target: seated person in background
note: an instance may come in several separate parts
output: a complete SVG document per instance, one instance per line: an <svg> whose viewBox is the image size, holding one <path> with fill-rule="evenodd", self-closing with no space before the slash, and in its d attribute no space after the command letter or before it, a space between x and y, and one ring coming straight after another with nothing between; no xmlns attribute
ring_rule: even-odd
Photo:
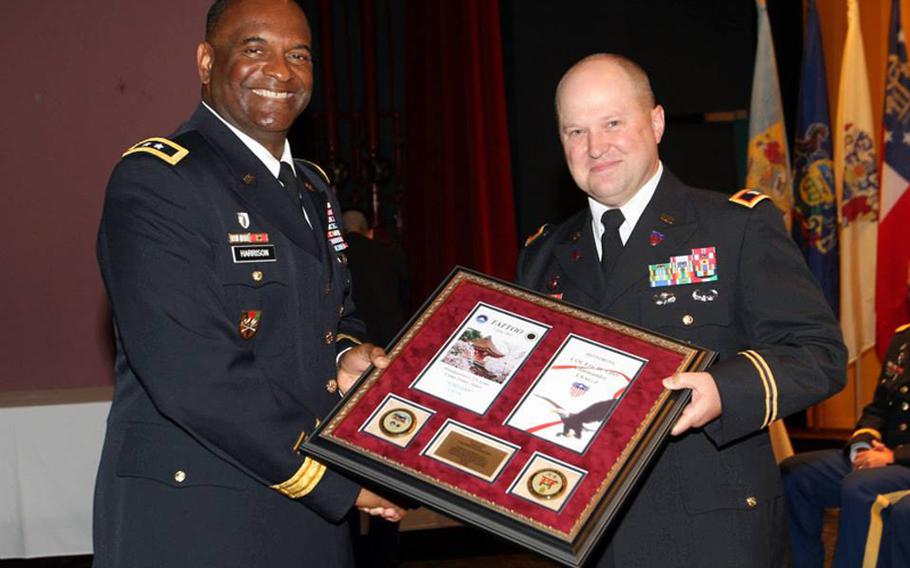
<svg viewBox="0 0 910 568"><path fill-rule="evenodd" d="M823 566L824 552L821 537L824 508L840 507L840 522L833 566L839 568L866 566L910 566L910 495L910 473L910 364L910 323L897 329L888 349L873 400L864 410L853 435L843 450L835 449L801 453L781 463L785 491L792 559L795 568Z"/></svg>
<svg viewBox="0 0 910 568"><path fill-rule="evenodd" d="M352 280L352 295L360 318L366 323L368 335L374 343L385 346L391 341L406 322L406 284L407 274L403 255L393 247L373 240L373 232L365 215L360 211L352 209L344 212L342 216L343 226L349 247L346 252Z"/></svg>

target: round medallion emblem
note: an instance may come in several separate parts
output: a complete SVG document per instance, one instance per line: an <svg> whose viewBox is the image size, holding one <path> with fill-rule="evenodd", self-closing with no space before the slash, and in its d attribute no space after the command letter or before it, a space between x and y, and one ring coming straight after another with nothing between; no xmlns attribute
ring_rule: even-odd
<svg viewBox="0 0 910 568"><path fill-rule="evenodd" d="M412 432L417 422L417 418L413 412L407 409L401 408L395 408L384 413L381 417L378 425L384 434L395 437L407 435Z"/></svg>
<svg viewBox="0 0 910 568"><path fill-rule="evenodd" d="M561 495L566 489L568 485L567 479L563 473L553 468L546 468L535 471L528 479L527 486L529 491L534 495L547 500L555 498Z"/></svg>

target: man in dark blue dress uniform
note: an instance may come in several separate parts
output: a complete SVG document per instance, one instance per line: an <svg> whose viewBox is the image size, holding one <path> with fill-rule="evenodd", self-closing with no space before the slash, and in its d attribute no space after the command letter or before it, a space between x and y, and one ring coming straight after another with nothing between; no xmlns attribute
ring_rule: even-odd
<svg viewBox="0 0 910 568"><path fill-rule="evenodd" d="M394 521L402 516L402 509L298 452L300 444L367 366L389 364L381 349L357 340L364 328L354 315L337 203L317 165L293 159L285 134L310 100L313 81L311 35L305 15L292 0L218 0L209 11L205 41L196 49L203 103L173 136L150 138L131 147L114 170L108 186L98 240L98 258L112 306L117 343L115 392L96 487L95 514L95 565L101 567L182 567L353 566L350 533L343 520L353 506Z"/></svg>
<svg viewBox="0 0 910 568"><path fill-rule="evenodd" d="M838 538L833 563L836 568L863 566L896 567L910 566L910 323L897 329L888 349L873 399L864 409L853 434L844 449L823 450L795 455L782 463L792 554L795 568L823 567L825 555L821 538L824 508L840 507Z"/></svg>
<svg viewBox="0 0 910 568"><path fill-rule="evenodd" d="M622 567L785 567L787 551L782 489L767 430L771 422L830 396L844 386L845 351L838 325L781 220L781 216L765 195L747 189L728 196L687 186L661 165L657 149L665 127L663 108L656 104L646 75L635 63L616 55L601 54L586 58L567 71L557 89L556 104L561 142L574 181L589 196L589 206L558 226L544 227L526 245L518 262L519 283L583 307L718 351L720 359L705 372L679 374L663 382L670 389L692 388L692 399L671 431L674 436L657 458L613 530L605 536L607 547L598 565Z"/></svg>

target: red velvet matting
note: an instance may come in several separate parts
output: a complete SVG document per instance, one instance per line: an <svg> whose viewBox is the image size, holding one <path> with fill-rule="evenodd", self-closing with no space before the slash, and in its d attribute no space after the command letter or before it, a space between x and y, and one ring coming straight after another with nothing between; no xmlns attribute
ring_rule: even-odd
<svg viewBox="0 0 910 568"><path fill-rule="evenodd" d="M568 536L582 515L663 390L661 380L677 371L684 361L685 354L574 317L470 281L462 281L454 287L450 295L424 323L376 382L358 396L355 404L329 435L368 452L380 455L406 469L415 470L470 494L486 504L507 509ZM574 333L644 358L648 361L609 419L583 455L503 424L507 417L569 333ZM408 387L479 301L553 326L483 416ZM495 481L490 483L420 454L448 417L521 447ZM535 451L564 461L588 472L559 513L506 492ZM358 430L389 392L436 411L406 449Z"/></svg>

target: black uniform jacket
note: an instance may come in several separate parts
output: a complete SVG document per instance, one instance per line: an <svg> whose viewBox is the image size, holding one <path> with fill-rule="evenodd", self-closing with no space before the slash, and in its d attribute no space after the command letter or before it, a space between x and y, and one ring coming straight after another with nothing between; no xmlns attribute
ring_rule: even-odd
<svg viewBox="0 0 910 568"><path fill-rule="evenodd" d="M860 442L870 443L872 439L877 439L893 451L895 463L910 467L910 323L897 329L888 348L877 387L872 400L864 409L848 446Z"/></svg>
<svg viewBox="0 0 910 568"><path fill-rule="evenodd" d="M190 120L170 139L150 139L131 148L114 170L108 186L98 240L98 258L112 306L117 342L115 391L96 488L95 517L95 566L182 566L344 566L352 564L347 526L338 523L350 509L359 490L356 484L297 453L297 445L340 398L325 385L336 376L337 350L363 331L349 298L349 275L343 258L328 241L328 211L341 209L316 171L298 162L296 169L312 200L313 237L299 209L269 171L216 116L200 105Z"/></svg>
<svg viewBox="0 0 910 568"><path fill-rule="evenodd" d="M611 543L602 563L619 566L777 566L786 550L779 476L766 427L772 421L824 399L844 386L845 354L840 329L772 203L753 191L732 197L686 186L665 169L655 193L638 221L606 283L603 279L594 243L589 209L583 210L561 225L546 229L523 249L518 268L518 283L576 304L719 352L719 359L710 369L722 399L722 415L707 426L671 440L629 505L616 531L605 538ZM669 262L671 256L690 255L693 249L715 247L717 281L650 288L649 265Z"/></svg>

